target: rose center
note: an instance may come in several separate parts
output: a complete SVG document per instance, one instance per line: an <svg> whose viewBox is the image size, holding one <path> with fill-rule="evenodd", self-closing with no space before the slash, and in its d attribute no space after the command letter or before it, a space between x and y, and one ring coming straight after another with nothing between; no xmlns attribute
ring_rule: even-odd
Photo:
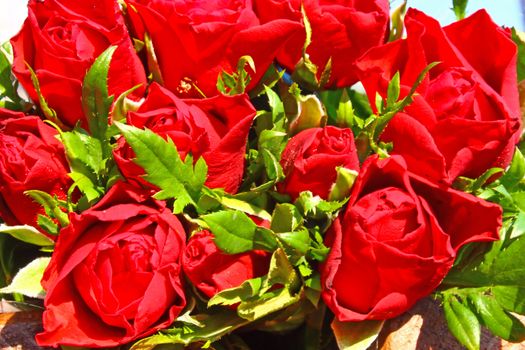
<svg viewBox="0 0 525 350"><path fill-rule="evenodd" d="M456 117L470 119L474 119L474 104L476 92L476 84L471 77L472 72L464 69L456 68L447 70L440 74L430 82L427 94L427 100L435 112L438 120L452 117Z"/></svg>
<svg viewBox="0 0 525 350"><path fill-rule="evenodd" d="M368 194L360 199L351 210L357 215L359 222L361 226L367 234L379 241L393 241L402 239L407 234L413 231L418 227L417 214L417 208L413 198L410 195L398 188L389 187Z"/></svg>
<svg viewBox="0 0 525 350"><path fill-rule="evenodd" d="M23 146L17 138L6 135L0 135L0 142L3 150L1 158L0 156L1 167L5 169L4 171L15 180L23 181L27 176L30 169L31 169L35 162L34 160L28 157L23 157Z"/></svg>

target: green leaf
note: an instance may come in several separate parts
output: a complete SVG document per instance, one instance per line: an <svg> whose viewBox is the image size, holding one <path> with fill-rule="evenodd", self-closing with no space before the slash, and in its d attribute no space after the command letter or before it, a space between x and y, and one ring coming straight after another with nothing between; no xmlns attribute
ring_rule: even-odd
<svg viewBox="0 0 525 350"><path fill-rule="evenodd" d="M281 117L284 116L284 106L278 94L274 92L271 88L265 86L265 91L272 114L272 119L274 123Z"/></svg>
<svg viewBox="0 0 525 350"><path fill-rule="evenodd" d="M284 174L282 168L279 161L276 157L272 152L265 148L262 149L260 154L262 155L264 163L267 176L271 180L275 180L275 182L279 181L284 178Z"/></svg>
<svg viewBox="0 0 525 350"><path fill-rule="evenodd" d="M399 99L401 86L400 88L400 75L399 71L397 71L390 82L389 82L387 90L387 106L392 106Z"/></svg>
<svg viewBox="0 0 525 350"><path fill-rule="evenodd" d="M208 302L207 307L218 305L224 305L228 306L237 304L243 301L248 300L258 295L261 289L263 281L263 277L257 277L259 278L250 279L243 282L240 286L224 290L223 290L212 297Z"/></svg>
<svg viewBox="0 0 525 350"><path fill-rule="evenodd" d="M296 230L303 222L303 218L298 209L294 205L287 203L282 204L277 204L272 215L271 228L275 232L292 232Z"/></svg>
<svg viewBox="0 0 525 350"><path fill-rule="evenodd" d="M224 196L218 201L225 207L229 209L237 210L245 213L249 215L255 216L269 221L271 220L271 216L268 212L263 209L245 201L234 198L232 197Z"/></svg>
<svg viewBox="0 0 525 350"><path fill-rule="evenodd" d="M142 130L135 127L115 122L115 124L121 131L126 140L136 154L135 162L143 168L146 172L145 180L159 187L162 190L154 196L158 199L165 199L174 198L174 213L181 213L187 205L192 205L198 209L197 203L202 193L207 174L207 166L204 160L200 158L193 167L193 160L191 156L187 155L184 163L180 157L176 147L171 139L165 140L160 136L148 129Z"/></svg>
<svg viewBox="0 0 525 350"><path fill-rule="evenodd" d="M245 281L241 286L234 288L222 291L215 296L209 301L208 306L217 305L232 305L238 303L237 312L239 316L248 320L253 321L261 318L269 314L283 309L297 302L301 299L301 292L296 290L300 287L300 279L287 257L282 249L278 249L273 253L268 274L264 277ZM281 286L276 290L274 286Z"/></svg>
<svg viewBox="0 0 525 350"><path fill-rule="evenodd" d="M521 322L517 318L506 312L493 296L472 293L468 296L475 308L476 312L480 317L483 324L494 334L506 340L514 342L519 342L525 339L525 328Z"/></svg>
<svg viewBox="0 0 525 350"><path fill-rule="evenodd" d="M517 73L518 83L525 79L525 39L524 41L525 36L523 33L512 27L512 40L516 43L518 50L517 69Z"/></svg>
<svg viewBox="0 0 525 350"><path fill-rule="evenodd" d="M283 243L285 247L293 250L294 254L298 254L301 256L305 255L309 248L310 248L311 240L309 233L307 229L297 231L293 232L286 232L276 233L277 238Z"/></svg>
<svg viewBox="0 0 525 350"><path fill-rule="evenodd" d="M49 263L51 258L47 257L42 257L34 260L18 272L9 286L0 289L0 293L8 294L9 293L17 293L34 298L43 298L45 292L44 292L40 283L45 270Z"/></svg>
<svg viewBox="0 0 525 350"><path fill-rule="evenodd" d="M358 322L342 322L336 319L330 324L337 342L338 348L341 350L367 350L377 338L383 326L384 321L369 320Z"/></svg>
<svg viewBox="0 0 525 350"><path fill-rule="evenodd" d="M494 261L490 269L492 280L497 284L513 285L519 283L525 283L525 253L525 236L520 236L515 240L505 249L501 253Z"/></svg>
<svg viewBox="0 0 525 350"><path fill-rule="evenodd" d="M512 311L522 315L525 314L525 286L496 286L490 289L498 302L504 309Z"/></svg>
<svg viewBox="0 0 525 350"><path fill-rule="evenodd" d="M12 74L12 48L9 41L0 46L0 107L18 111L25 111L27 103L20 98L17 91L18 87L18 82Z"/></svg>
<svg viewBox="0 0 525 350"><path fill-rule="evenodd" d="M239 316L248 320L254 321L275 312L283 309L296 303L300 300L300 293L292 294L288 288L283 288L271 291L265 294L260 298L250 301L242 302L238 307L237 312Z"/></svg>
<svg viewBox="0 0 525 350"><path fill-rule="evenodd" d="M228 309L221 309L220 311L206 314L198 314L193 317L200 319L199 320L200 325L196 325L191 323L175 322L173 328L165 330L161 333L141 340L134 344L130 350L151 350L160 345L172 345L169 349L182 350L182 348L173 347L174 344L178 344L189 345L190 343L205 342L211 341L212 342L219 340L224 335L231 333L235 330L249 323L246 319L240 318L235 311Z"/></svg>
<svg viewBox="0 0 525 350"><path fill-rule="evenodd" d="M220 211L202 216L201 218L209 227L214 236L214 242L221 250L228 254L237 254L256 249L262 249L272 251L275 249L275 240L268 236L261 234L261 230L247 215L240 211L227 210Z"/></svg>
<svg viewBox="0 0 525 350"><path fill-rule="evenodd" d="M10 235L15 238L21 241L31 244L39 246L50 246L54 245L54 241L39 231L35 228L31 226L26 225L14 226L8 226L4 224L0 224L0 233Z"/></svg>
<svg viewBox="0 0 525 350"><path fill-rule="evenodd" d="M339 210L345 205L348 200L348 198L342 201L328 201L322 200L319 196L315 196L309 191L302 191L294 203L294 204L299 210L301 214L305 217L309 217L317 219L332 218L336 213Z"/></svg>
<svg viewBox="0 0 525 350"><path fill-rule="evenodd" d="M516 149L511 164L509 168L503 175L500 179L500 183L504 185L507 189L511 189L515 186L522 181L525 176L525 158L518 148Z"/></svg>
<svg viewBox="0 0 525 350"><path fill-rule="evenodd" d="M95 138L101 140L104 144L107 139L107 132L109 121L109 114L114 97L108 95L108 74L112 57L117 47L115 46L109 46L95 61L85 76L82 87L82 105L84 114L88 122L89 128L91 133ZM110 148L105 147L105 152L111 152ZM104 152L104 159L109 155Z"/></svg>
<svg viewBox="0 0 525 350"><path fill-rule="evenodd" d="M84 196L85 200L90 204L93 204L100 198L104 195L104 188L96 184L87 176L82 173L78 172L73 172L68 174L73 181L75 186L77 186Z"/></svg>
<svg viewBox="0 0 525 350"><path fill-rule="evenodd" d="M300 279L292 265L289 260L285 252L281 249L277 249L273 254L270 263L269 271L265 283L265 290L269 290L273 286L277 284L285 287L294 291L299 288L300 283Z"/></svg>
<svg viewBox="0 0 525 350"><path fill-rule="evenodd" d="M468 2L468 0L453 0L453 10L456 16L457 20L461 20L464 18L465 18L466 13L466 9Z"/></svg>
<svg viewBox="0 0 525 350"><path fill-rule="evenodd" d="M480 324L475 314L467 307L461 303L455 298L450 298L449 300L445 300L444 305L444 315L451 333L457 338L459 342L469 350L479 350L480 346Z"/></svg>
<svg viewBox="0 0 525 350"><path fill-rule="evenodd" d="M81 173L90 178L92 182L97 183L99 179L99 175L105 168L105 162L102 148L102 144L100 140L90 136L84 129L76 128L69 132L64 132L60 134L61 139L65 147L67 157L73 171Z"/></svg>

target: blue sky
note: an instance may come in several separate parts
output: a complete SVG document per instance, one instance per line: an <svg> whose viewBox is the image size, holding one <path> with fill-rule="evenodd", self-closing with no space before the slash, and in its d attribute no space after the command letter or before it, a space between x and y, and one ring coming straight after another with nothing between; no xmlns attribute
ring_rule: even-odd
<svg viewBox="0 0 525 350"><path fill-rule="evenodd" d="M523 0L470 0L467 9L467 15L481 8L485 8L489 13L497 24L510 27L514 26L521 31L525 31L525 27L522 7L520 3L525 3ZM408 0L408 6L417 8L438 19L443 24L447 24L455 20L454 12L451 10L452 4L452 0ZM392 9L400 5L403 0L395 0L391 2Z"/></svg>

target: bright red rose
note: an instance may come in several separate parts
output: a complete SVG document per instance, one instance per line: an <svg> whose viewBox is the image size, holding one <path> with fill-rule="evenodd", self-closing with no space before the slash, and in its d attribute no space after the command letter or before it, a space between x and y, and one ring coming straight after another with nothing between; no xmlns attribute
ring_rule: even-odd
<svg viewBox="0 0 525 350"><path fill-rule="evenodd" d="M428 178L450 184L459 176L476 178L492 167L505 167L509 164L521 132L521 121L518 96L516 69L517 48L507 33L492 22L487 13L482 10L463 20L442 28L437 21L416 10L409 10L406 17L407 38L371 50L361 58L357 64L363 84L372 102L378 92L385 98L389 81L398 70L401 75L402 95L407 93L422 70L429 64L437 61L441 63L432 69L418 89L414 102L393 118L381 137L382 141L393 142L393 153L403 155L412 171ZM498 53L492 56L489 52Z"/></svg>
<svg viewBox="0 0 525 350"><path fill-rule="evenodd" d="M452 266L458 249L466 243L497 240L502 218L502 212L500 207L469 194L437 185L408 171L404 160L400 155L381 160L376 156L366 160L354 185L347 209L333 225L327 234L326 243L332 249L321 269L322 295L325 302L340 321L359 321L367 319L385 319L395 317L410 308L417 300L430 294L440 283Z"/></svg>
<svg viewBox="0 0 525 350"><path fill-rule="evenodd" d="M134 50L116 0L87 0L79 1L49 0L43 1L29 0L28 16L20 32L11 41L14 53L13 72L33 100L38 103L38 98L32 82L28 65L34 70L38 78L42 94L48 103L57 113L59 119L66 125L72 127L80 120L86 128L86 122L82 109L81 100L82 90L81 85L87 71L99 55L111 45L117 46L110 66L108 86L110 95L118 96L135 85L147 83L143 67Z"/></svg>
<svg viewBox="0 0 525 350"><path fill-rule="evenodd" d="M336 167L343 167L353 170L359 171L359 162L353 135L351 129L330 126L323 128L313 128L304 130L290 139L282 154L281 163L286 179L278 184L279 191L290 195L293 199L297 198L302 191L310 191L324 199L328 199L329 193L337 178Z"/></svg>
<svg viewBox="0 0 525 350"><path fill-rule="evenodd" d="M29 225L37 227L37 214L45 214L44 209L30 198L23 193L28 190L40 190L56 196L60 199L65 200L72 181L68 175L69 167L65 157L63 146L56 138L57 132L54 128L42 122L38 117L30 116L25 116L21 113L0 109L0 217L9 225Z"/></svg>
<svg viewBox="0 0 525 350"><path fill-rule="evenodd" d="M286 19L301 23L303 18L301 11L303 5L312 28L312 41L307 51L312 62L318 66L318 77L319 80L330 58L332 59L331 74L327 87L341 87L350 86L358 80L352 65L362 54L372 47L384 43L388 31L389 15L389 1L384 0L254 0L256 12L262 23L279 19ZM306 35L304 30L296 32L278 54L277 60L288 69L292 70L301 58Z"/></svg>
<svg viewBox="0 0 525 350"><path fill-rule="evenodd" d="M61 230L55 250L42 281L46 293L43 320L44 331L35 337L40 346L52 346L65 345L85 347L112 347L146 336L170 325L185 305L180 259L185 247L185 232L180 222L163 203L152 199L149 192L138 189L119 181L98 204L80 214L70 214L70 225Z"/></svg>
<svg viewBox="0 0 525 350"><path fill-rule="evenodd" d="M211 297L223 290L236 287L242 284L246 280L262 276L268 273L271 255L267 252L261 251L251 251L244 253L231 255L222 252L215 244L213 240L213 236L210 232L205 230L193 234L188 243L182 259L184 272L193 285L205 295Z"/></svg>
<svg viewBox="0 0 525 350"><path fill-rule="evenodd" d="M255 73L248 68L252 80L248 90L258 82L272 62L277 51L286 44L288 37L297 31L303 31L301 24L287 20L277 20L261 25L252 8L251 0L197 1L184 0L178 1L154 0L128 0L128 15L137 36L143 39L146 32L150 35L158 62L163 85L181 97L201 97L201 90L208 98L218 93L216 86L218 76L224 71L231 73L237 71L237 64L240 57L249 55L253 58L256 69Z"/></svg>
<svg viewBox="0 0 525 350"><path fill-rule="evenodd" d="M246 95L227 96L221 95L208 99L194 100L182 100L169 91L154 82L150 87L149 94L137 112L129 112L127 119L128 124L141 128L148 128L165 138L169 138L173 140L182 158L191 153L195 161L202 156L208 165L208 177L205 185L211 188L223 188L230 193L235 193L241 183L244 170L244 157L248 133L255 116L255 110ZM142 184L148 186L141 176L145 174L143 169L132 161L134 154L130 146L121 137L118 147L114 153L119 169L126 178L138 181Z"/></svg>

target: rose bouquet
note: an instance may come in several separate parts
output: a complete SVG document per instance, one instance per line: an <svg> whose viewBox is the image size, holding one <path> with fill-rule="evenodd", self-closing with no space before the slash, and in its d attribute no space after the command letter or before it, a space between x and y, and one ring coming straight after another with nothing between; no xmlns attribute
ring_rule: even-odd
<svg viewBox="0 0 525 350"><path fill-rule="evenodd" d="M479 349L482 325L504 340L525 341L525 327L515 315L525 313L525 159L519 149L522 127L518 82L525 78L525 46L516 30L498 27L483 9L444 28L430 16L403 4L391 13L388 0L344 1L310 0L175 1L169 0L29 0L27 18L20 32L0 51L0 206L1 292L12 299L37 305L43 299L43 331L35 336L39 345L101 348L152 349L158 347L232 349L257 348L257 335L288 341L303 349L365 349L373 343L384 321L402 314L421 299L432 295L442 306L451 333L468 349ZM466 2L453 1L458 16L463 18Z"/></svg>

